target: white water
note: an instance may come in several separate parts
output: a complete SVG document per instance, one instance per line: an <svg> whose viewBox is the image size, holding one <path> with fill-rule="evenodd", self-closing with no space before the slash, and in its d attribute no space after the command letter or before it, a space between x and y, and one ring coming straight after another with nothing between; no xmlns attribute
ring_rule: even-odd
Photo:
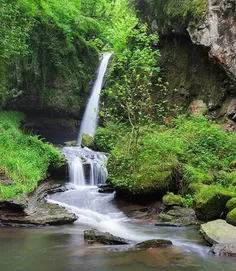
<svg viewBox="0 0 236 271"><path fill-rule="evenodd" d="M98 72L96 80L92 89L92 94L90 98L85 111L80 129L79 136L77 141L77 145L81 147L81 143L83 134L86 134L92 137L93 137L96 131L97 125L98 116L99 104L100 94L102 87L103 81L107 68L110 58L112 54L110 53L104 53L103 56Z"/></svg>

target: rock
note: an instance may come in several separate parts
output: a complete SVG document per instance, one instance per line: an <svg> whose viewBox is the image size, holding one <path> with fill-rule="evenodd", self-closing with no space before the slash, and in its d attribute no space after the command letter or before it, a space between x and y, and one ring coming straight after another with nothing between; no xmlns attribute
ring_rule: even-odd
<svg viewBox="0 0 236 271"><path fill-rule="evenodd" d="M171 244L173 243L169 240L161 239L151 239L153 240L149 240L136 244L136 247L143 248L148 248L165 247L173 245Z"/></svg>
<svg viewBox="0 0 236 271"><path fill-rule="evenodd" d="M12 180L9 178L5 176L5 174L0 172L0 184L7 186L11 185L12 184Z"/></svg>
<svg viewBox="0 0 236 271"><path fill-rule="evenodd" d="M107 232L102 232L98 230L94 229L90 230L85 230L84 233L84 239L87 240L91 240L100 243L108 245L115 245L130 244L130 241L126 240L126 239L115 236Z"/></svg>
<svg viewBox="0 0 236 271"><path fill-rule="evenodd" d="M210 248L210 252L211 252L216 255L219 256L236 256L236 244L232 243L234 244L217 244L213 245L211 249Z"/></svg>
<svg viewBox="0 0 236 271"><path fill-rule="evenodd" d="M115 191L114 187L110 184L99 184L98 187L99 188L98 192L101 193L113 193Z"/></svg>
<svg viewBox="0 0 236 271"><path fill-rule="evenodd" d="M64 142L64 145L67 147L72 147L77 146L77 144L76 140L72 141L68 141Z"/></svg>
<svg viewBox="0 0 236 271"><path fill-rule="evenodd" d="M203 234L204 239L210 243L213 244L232 243L236 244L236 227L233 226L229 224L226 221L219 219L201 225L200 229L200 233Z"/></svg>
<svg viewBox="0 0 236 271"><path fill-rule="evenodd" d="M24 200L19 201L15 200L11 200L0 204L0 223L4 225L55 225L70 224L74 222L78 217L74 214L68 212L65 208L60 206L56 204L52 204L45 202L45 197L50 193L60 192L66 190L63 186L65 182L55 182L51 180L50 181L42 182L34 192L29 195L28 201Z"/></svg>
<svg viewBox="0 0 236 271"><path fill-rule="evenodd" d="M199 115L203 115L207 114L208 108L207 110L207 105L201 100L195 100L189 105L189 109L192 114Z"/></svg>
<svg viewBox="0 0 236 271"><path fill-rule="evenodd" d="M230 118L235 121L236 121L236 99L232 99L230 104L227 110L226 116Z"/></svg>
<svg viewBox="0 0 236 271"><path fill-rule="evenodd" d="M177 206L175 206L171 208L173 209L168 210L167 213L163 212L157 215L157 220L155 224L157 226L178 226L176 227L183 226L187 226L198 225L202 222L198 220L193 209L189 208L185 208Z"/></svg>
<svg viewBox="0 0 236 271"><path fill-rule="evenodd" d="M233 210L235 207L236 209L236 197L231 199L227 202L226 207L226 211L229 212Z"/></svg>
<svg viewBox="0 0 236 271"><path fill-rule="evenodd" d="M210 48L209 56L217 62L222 66L230 78L235 82L236 80L236 43L234 42L236 38L236 33L234 25L235 21L236 2L231 0L217 1L218 2L208 0L208 12L206 17L202 24L197 27L193 27L188 29L192 42L199 45L205 46L206 48ZM230 2L230 7L228 5Z"/></svg>
<svg viewBox="0 0 236 271"><path fill-rule="evenodd" d="M161 213L157 215L157 219L162 221L163 222L173 222L174 219L173 216L169 215L170 214Z"/></svg>
<svg viewBox="0 0 236 271"><path fill-rule="evenodd" d="M195 201L195 210L197 217L201 220L206 221L216 219L220 217L224 210L227 202L229 200L235 195L231 192L223 188L218 187L216 186L211 185L207 186L204 186L198 195Z"/></svg>
<svg viewBox="0 0 236 271"><path fill-rule="evenodd" d="M182 205L183 199L180 195L176 195L173 193L168 193L168 194L164 196L162 200L164 205L169 206L180 206Z"/></svg>
<svg viewBox="0 0 236 271"><path fill-rule="evenodd" d="M236 208L234 208L234 209L230 211L227 215L226 219L227 223L231 224L232 225L236 226Z"/></svg>

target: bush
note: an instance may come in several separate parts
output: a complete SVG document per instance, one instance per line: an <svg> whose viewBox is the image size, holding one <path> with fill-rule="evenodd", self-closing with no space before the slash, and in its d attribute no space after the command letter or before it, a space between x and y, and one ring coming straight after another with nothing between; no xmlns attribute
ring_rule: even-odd
<svg viewBox="0 0 236 271"><path fill-rule="evenodd" d="M208 121L205 117L199 116L192 116L188 118L185 116L181 116L165 126L140 127L139 139L133 137L132 132L128 133L120 139L111 151L108 163L108 167L111 180L115 186L126 188L136 192L161 190L167 192L169 187L171 192L176 188L181 190L181 185L185 186L185 191L191 183L208 184L214 184L227 187L234 185L234 172L230 165L231 161L236 157L236 134L221 130L220 126ZM218 173L223 169L227 169L228 178L224 185L221 179L216 178ZM181 169L181 176L177 177L172 174L174 169Z"/></svg>

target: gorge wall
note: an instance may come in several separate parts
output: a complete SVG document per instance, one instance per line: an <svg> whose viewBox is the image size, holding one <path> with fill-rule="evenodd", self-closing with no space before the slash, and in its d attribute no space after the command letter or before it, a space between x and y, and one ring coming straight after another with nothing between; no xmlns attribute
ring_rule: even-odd
<svg viewBox="0 0 236 271"><path fill-rule="evenodd" d="M218 0L201 0L195 1L195 7L188 6L188 0L175 3L175 1L164 1L141 0L135 2L141 18L149 24L151 30L160 34L162 59L160 64L162 68L162 74L165 80L169 81L170 96L170 102L175 102L187 108L194 101L202 101L206 104L208 113L213 119L220 119L228 123L227 127L235 130L236 112L236 18L235 14L236 4L234 0L226 0L222 1ZM196 105L200 107L202 103L197 102Z"/></svg>

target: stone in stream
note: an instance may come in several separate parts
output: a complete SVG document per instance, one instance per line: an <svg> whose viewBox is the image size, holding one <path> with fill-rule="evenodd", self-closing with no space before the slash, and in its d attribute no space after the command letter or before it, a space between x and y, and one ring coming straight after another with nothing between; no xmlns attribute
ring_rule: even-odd
<svg viewBox="0 0 236 271"><path fill-rule="evenodd" d="M205 240L212 244L230 244L234 243L236 246L236 227L233 226L229 224L226 221L219 219L218 220L212 221L201 225L200 229L200 233L202 233Z"/></svg>
<svg viewBox="0 0 236 271"><path fill-rule="evenodd" d="M153 239L149 240L136 244L136 247L141 248L148 248L165 247L173 245L171 244L173 243L169 240L163 239Z"/></svg>
<svg viewBox="0 0 236 271"><path fill-rule="evenodd" d="M109 245L118 245L129 244L132 242L130 241L120 237L115 236L107 232L103 232L95 229L90 229L92 230L85 230L84 233L84 239L87 240L93 241L104 244Z"/></svg>
<svg viewBox="0 0 236 271"><path fill-rule="evenodd" d="M225 243L227 244L217 244L213 245L210 251L211 252L216 255L219 256L234 256L235 258L236 254L236 244L232 243L231 244Z"/></svg>

